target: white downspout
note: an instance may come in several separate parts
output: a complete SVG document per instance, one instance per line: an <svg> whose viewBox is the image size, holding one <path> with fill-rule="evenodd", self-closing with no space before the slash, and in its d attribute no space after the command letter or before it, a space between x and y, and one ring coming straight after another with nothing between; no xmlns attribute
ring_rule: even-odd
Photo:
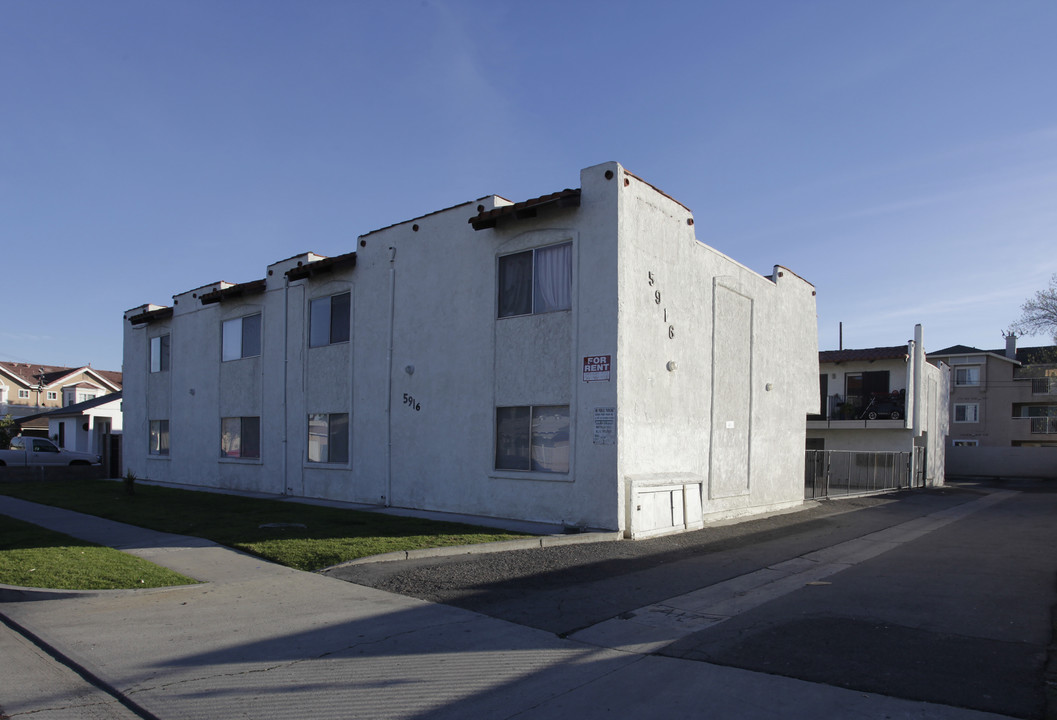
<svg viewBox="0 0 1057 720"><path fill-rule="evenodd" d="M386 421L387 436L386 469L386 484L385 507L391 507L392 485L392 423L393 369L394 332L395 318L395 264L396 248L391 246L389 250L390 256L390 267L389 274L390 286L387 361L387 386Z"/></svg>
<svg viewBox="0 0 1057 720"><path fill-rule="evenodd" d="M281 442L282 456L282 492L284 496L290 494L288 471L288 435L289 431L288 408L288 376L289 354L289 276L284 275L283 310L284 318L283 325L284 332L283 353L284 351L282 389L282 438Z"/></svg>
<svg viewBox="0 0 1057 720"><path fill-rule="evenodd" d="M914 368L914 384L913 388L914 396L913 423L913 431L914 437L922 436L922 417L924 397L923 367L924 359L923 330L921 324L916 324L915 331L913 362Z"/></svg>

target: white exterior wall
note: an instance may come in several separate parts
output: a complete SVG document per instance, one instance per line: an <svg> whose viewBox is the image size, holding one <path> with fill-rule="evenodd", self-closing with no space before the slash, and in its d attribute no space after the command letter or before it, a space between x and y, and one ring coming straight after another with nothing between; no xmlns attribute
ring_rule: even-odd
<svg viewBox="0 0 1057 720"><path fill-rule="evenodd" d="M848 361L837 363L821 363L819 372L830 376L829 396L836 393L844 396L844 378L848 374L885 370L889 371L890 392L905 390L906 416L897 420L808 420L807 438L824 439L824 450L882 452L911 452L915 446L926 446L926 478L929 485L943 485L947 435L949 431L949 369L944 365L936 366L925 362L922 330L919 324L915 331L915 341L908 344L907 360Z"/></svg>
<svg viewBox="0 0 1057 720"><path fill-rule="evenodd" d="M778 266L772 279L762 277L696 239L689 210L618 167L614 182L620 190L621 212L619 278L620 477L649 482L652 475L700 483L700 513L711 520L798 505L803 499L804 417L818 403L817 338L814 290L810 284ZM647 511L638 500L628 504L629 512Z"/></svg>
<svg viewBox="0 0 1057 720"><path fill-rule="evenodd" d="M76 416L52 417L48 420L49 427L48 434L50 438L57 438L60 432L59 426L64 425L65 448L73 451L103 454L101 439L105 425L109 424L111 434L122 434L123 416L120 400L115 400L83 411Z"/></svg>
<svg viewBox="0 0 1057 720"><path fill-rule="evenodd" d="M200 296L229 284L213 284L174 297L173 318L135 327L125 322L125 463L142 477L179 483L624 530L638 522L626 512L662 513L649 504L679 498L682 527L698 527L703 520L780 508L803 502L804 417L818 402L814 289L789 271L776 267L773 279L762 277L696 240L687 210L612 162L581 171L580 207L541 210L537 218L501 220L495 228L473 230L468 218L509 202L493 196L366 234L358 239L355 266L287 283L285 271L319 256L300 256L269 266L265 291L202 306ZM515 405L570 405L570 471L566 474L495 470L496 407ZM572 310L497 319L498 256L568 241L573 249ZM350 464L333 466L307 462L307 414L319 412L350 414ZM308 348L309 300L349 290L353 325L350 343ZM221 363L221 323L254 312L262 312L262 356ZM261 459L220 458L220 418L245 415L261 417ZM149 337L171 333L171 370L149 374ZM148 455L148 421L170 419L170 456ZM584 356L612 355L611 380L586 383L581 375ZM596 413L617 412L616 440L595 432ZM649 532L680 529L653 518ZM649 491L641 497L625 497L628 486Z"/></svg>

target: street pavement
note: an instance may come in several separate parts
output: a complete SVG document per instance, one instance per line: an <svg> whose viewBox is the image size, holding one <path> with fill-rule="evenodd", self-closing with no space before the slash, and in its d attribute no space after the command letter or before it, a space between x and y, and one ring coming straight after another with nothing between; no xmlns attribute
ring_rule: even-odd
<svg viewBox="0 0 1057 720"><path fill-rule="evenodd" d="M1005 488L981 488L966 492L924 494L840 515L841 522L801 529L790 515L787 534L745 535L726 552L710 551L633 564L634 572L590 579L597 587L654 579L649 588L623 592L616 606L601 599L583 612L504 615L516 609L503 582L498 593L476 591L478 610L416 598L340 579L350 568L319 574L292 570L198 539L163 534L0 496L0 513L125 550L202 581L198 585L152 590L69 592L0 587L0 717L67 718L308 718L589 718L616 717L816 718L820 717L933 718L1042 717L1041 675L1054 596L1053 494ZM926 687L937 681L930 665L963 660L950 671L980 678L977 659L982 648L993 662L998 683L973 681L943 702L925 702L929 695L903 677L919 675ZM555 587L523 592L525 603L554 598ZM573 550L546 548L501 554L512 562L522 553L562 555ZM568 570L534 580L570 586ZM435 567L454 567L459 559L437 558ZM376 564L397 573L408 561ZM1024 547L1042 540L1050 543L1031 552Z"/></svg>

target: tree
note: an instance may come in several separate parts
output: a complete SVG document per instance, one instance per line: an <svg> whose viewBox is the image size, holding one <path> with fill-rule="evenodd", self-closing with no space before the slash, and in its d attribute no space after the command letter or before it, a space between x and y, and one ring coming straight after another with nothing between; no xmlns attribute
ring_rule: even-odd
<svg viewBox="0 0 1057 720"><path fill-rule="evenodd" d="M18 434L19 427L15 422L12 416L9 414L0 418L0 449L6 449L12 437Z"/></svg>
<svg viewBox="0 0 1057 720"><path fill-rule="evenodd" d="M1021 308L1023 314L1011 327L1012 331L1019 335L1025 335L1052 334L1055 344L1057 344L1057 273L1051 277L1048 288L1037 291L1034 297L1025 301Z"/></svg>

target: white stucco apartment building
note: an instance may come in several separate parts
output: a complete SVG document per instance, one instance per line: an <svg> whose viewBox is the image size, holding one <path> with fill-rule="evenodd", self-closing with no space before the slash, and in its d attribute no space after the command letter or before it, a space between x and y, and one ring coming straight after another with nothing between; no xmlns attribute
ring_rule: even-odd
<svg viewBox="0 0 1057 720"><path fill-rule="evenodd" d="M818 405L818 355L814 288L780 265L764 277L698 241L689 209L612 162L582 170L580 187L517 203L492 195L362 235L348 254L327 258L309 253L271 264L264 278L242 284L216 283L175 295L171 306L144 305L126 312L124 351L125 461L140 476L169 482L619 530L634 538L702 526L702 522L795 506L803 501L805 416Z"/></svg>
<svg viewBox="0 0 1057 720"><path fill-rule="evenodd" d="M859 465L870 462L865 453L905 453L909 459L906 479L912 486L944 484L945 440L949 432L948 403L950 379L947 366L926 363L922 325L914 327L914 337L904 345L819 352L820 403L807 421L807 443L810 450L861 453Z"/></svg>

